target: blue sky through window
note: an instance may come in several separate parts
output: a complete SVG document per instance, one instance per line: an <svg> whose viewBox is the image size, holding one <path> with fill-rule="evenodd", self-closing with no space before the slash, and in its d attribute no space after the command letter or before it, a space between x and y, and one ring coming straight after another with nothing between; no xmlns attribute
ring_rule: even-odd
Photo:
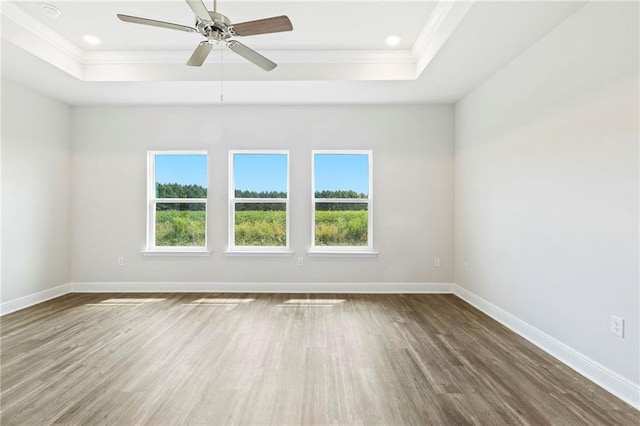
<svg viewBox="0 0 640 426"><path fill-rule="evenodd" d="M352 190L359 193L368 194L369 186L368 155L364 154L314 154L315 181L315 191L329 191Z"/></svg>
<svg viewBox="0 0 640 426"><path fill-rule="evenodd" d="M234 190L240 190L262 192L272 191L281 192L287 192L287 155L283 154L234 154L233 158L234 166Z"/></svg>
<svg viewBox="0 0 640 426"><path fill-rule="evenodd" d="M155 155L155 175L157 183L167 184L174 183L185 185L198 185L207 188L207 156L203 154L183 155L174 155L164 154L162 155Z"/></svg>
<svg viewBox="0 0 640 426"><path fill-rule="evenodd" d="M328 190L332 191L351 190L361 193L368 194L369 183L368 158L367 154L315 154L314 160L315 174L315 191ZM234 154L234 177L235 189L260 192L265 191L287 192L287 156L283 154ZM207 156L203 154L185 155L170 155L164 154L155 156L156 182L165 184L176 183L183 185L197 184L207 189Z"/></svg>

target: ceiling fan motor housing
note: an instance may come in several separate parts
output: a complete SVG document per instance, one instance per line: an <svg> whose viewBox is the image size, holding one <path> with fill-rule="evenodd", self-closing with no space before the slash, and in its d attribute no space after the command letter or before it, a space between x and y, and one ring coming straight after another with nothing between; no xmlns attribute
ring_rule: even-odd
<svg viewBox="0 0 640 426"><path fill-rule="evenodd" d="M219 41L228 38L232 36L229 27L231 23L230 19L224 15L213 11L207 11L212 19L209 21L204 21L196 17L196 27L200 33L210 39L214 39Z"/></svg>

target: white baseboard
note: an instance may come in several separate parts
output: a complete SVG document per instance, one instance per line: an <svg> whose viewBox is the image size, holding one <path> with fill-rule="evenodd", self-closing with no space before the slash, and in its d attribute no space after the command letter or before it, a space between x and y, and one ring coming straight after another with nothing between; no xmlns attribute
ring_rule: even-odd
<svg viewBox="0 0 640 426"><path fill-rule="evenodd" d="M148 293L175 292L179 293L190 292L255 293L356 293L365 294L369 293L388 294L412 294L445 293L449 294L453 292L453 284L447 283L244 283L240 282L234 283L204 282L84 282L82 283L72 283L72 292L81 293Z"/></svg>
<svg viewBox="0 0 640 426"><path fill-rule="evenodd" d="M0 316L14 312L46 301L70 293L72 287L71 283L68 283L36 293L16 299L0 304Z"/></svg>
<svg viewBox="0 0 640 426"><path fill-rule="evenodd" d="M518 318L458 285L452 285L455 295L494 319L543 350L599 386L636 408L640 410L640 385L632 382L609 369L533 326Z"/></svg>

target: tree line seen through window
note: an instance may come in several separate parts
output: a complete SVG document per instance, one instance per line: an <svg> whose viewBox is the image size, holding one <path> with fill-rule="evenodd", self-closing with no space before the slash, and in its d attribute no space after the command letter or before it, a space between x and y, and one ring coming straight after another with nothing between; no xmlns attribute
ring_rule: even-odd
<svg viewBox="0 0 640 426"><path fill-rule="evenodd" d="M207 198L207 189L198 185L183 185L176 183L171 183L165 184L156 182L156 190L157 198ZM368 195L351 190L340 190L334 191L324 190L315 192L315 198L320 199L340 199L351 198L366 199ZM287 198L286 192L280 191L263 191L235 190L235 198L274 199ZM366 205L358 204L352 205L337 203L322 203L318 205L317 210L323 211L366 210ZM274 210L274 205L270 204L262 204L252 207L246 204L239 204L236 210L254 210L257 208L260 210ZM186 209L195 211L204 210L204 205L193 204L195 205L181 205ZM169 205L165 204L158 207L158 210L167 210L174 209Z"/></svg>

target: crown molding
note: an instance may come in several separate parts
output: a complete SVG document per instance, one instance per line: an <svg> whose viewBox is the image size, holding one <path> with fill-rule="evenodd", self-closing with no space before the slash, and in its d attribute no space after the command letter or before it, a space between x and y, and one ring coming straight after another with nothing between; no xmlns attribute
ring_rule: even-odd
<svg viewBox="0 0 640 426"><path fill-rule="evenodd" d="M319 50L310 51L294 50L260 50L261 53L280 64L377 64L396 63L400 64L415 63L415 59L410 50L396 51L341 51ZM82 54L81 63L88 65L111 64L183 64L191 55L192 51L92 51ZM245 59L233 54L224 54L224 63L246 63Z"/></svg>
<svg viewBox="0 0 640 426"><path fill-rule="evenodd" d="M474 4L476 0L440 0L436 5L430 16L411 49L412 54L415 59L416 67L416 78L421 74L437 53L462 21Z"/></svg>
<svg viewBox="0 0 640 426"><path fill-rule="evenodd" d="M446 17L454 6L455 1L439 1L434 8L425 25L416 39L411 49L413 57L417 59L427 48L429 44L433 39L439 28Z"/></svg>
<svg viewBox="0 0 640 426"><path fill-rule="evenodd" d="M367 80L375 79L392 80L417 79L465 16L476 0L439 0L410 50L260 50L266 56L279 63L289 65L286 77L293 80L323 79L322 71L311 65L327 65L325 74L328 79ZM34 55L54 65L81 80L104 81L127 81L127 75L135 75L134 81L143 81L142 74L147 71L145 65L168 65L183 64L190 55L192 51L85 51L12 3L2 2L0 12L7 21L2 37ZM224 62L236 66L247 63L243 58L230 54L224 56ZM118 70L117 77L112 77L113 66ZM187 72L183 75L196 76L200 74Z"/></svg>
<svg viewBox="0 0 640 426"><path fill-rule="evenodd" d="M8 18L21 27L36 36L40 39L50 44L62 53L81 63L85 52L74 44L44 24L33 17L15 4L3 1L1 4L1 12L2 16Z"/></svg>

